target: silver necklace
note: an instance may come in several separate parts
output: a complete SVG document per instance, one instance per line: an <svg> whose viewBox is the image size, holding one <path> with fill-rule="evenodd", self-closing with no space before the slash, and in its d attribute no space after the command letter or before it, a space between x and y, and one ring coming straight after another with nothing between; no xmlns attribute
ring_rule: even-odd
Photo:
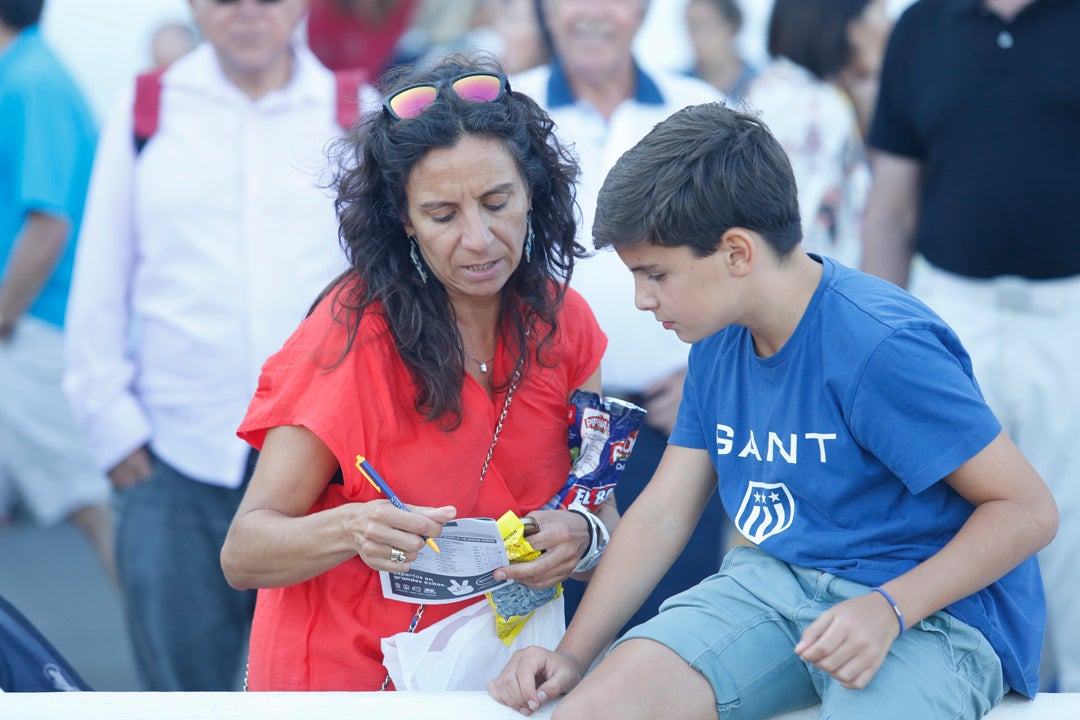
<svg viewBox="0 0 1080 720"><path fill-rule="evenodd" d="M493 362L494 358L487 361L483 361L473 356L465 350L462 344L461 348L466 357L477 363L481 372L487 374L490 369L489 364Z"/></svg>

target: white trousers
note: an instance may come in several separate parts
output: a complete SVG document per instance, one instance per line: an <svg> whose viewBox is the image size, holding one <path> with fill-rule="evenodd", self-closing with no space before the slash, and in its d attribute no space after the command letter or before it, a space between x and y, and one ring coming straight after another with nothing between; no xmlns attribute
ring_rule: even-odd
<svg viewBox="0 0 1080 720"><path fill-rule="evenodd" d="M32 516L39 523L46 526L58 523L80 508L108 504L112 487L104 474L95 466L84 437L77 426L61 386L63 366L63 337L59 329L33 317L27 316L20 319L11 338L0 343L0 484L12 483Z"/></svg>
<svg viewBox="0 0 1080 720"><path fill-rule="evenodd" d="M1080 277L1034 281L1016 277L1003 277L987 280L966 278L942 271L924 262L913 275L912 291L951 325L970 353L977 379L986 399L1013 440L1050 487L1058 503L1060 514L1059 532L1053 542L1039 554L1048 607L1047 652L1043 653L1060 692L1080 692L1080 443L1080 286Z"/></svg>

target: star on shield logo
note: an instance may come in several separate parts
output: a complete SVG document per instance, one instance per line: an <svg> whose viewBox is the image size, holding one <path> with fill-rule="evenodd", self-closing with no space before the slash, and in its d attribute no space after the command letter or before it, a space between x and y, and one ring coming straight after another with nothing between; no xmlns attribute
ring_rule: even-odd
<svg viewBox="0 0 1080 720"><path fill-rule="evenodd" d="M751 542L758 544L767 538L785 531L791 526L794 514L794 499L783 483L772 483L750 482L735 521L736 528Z"/></svg>

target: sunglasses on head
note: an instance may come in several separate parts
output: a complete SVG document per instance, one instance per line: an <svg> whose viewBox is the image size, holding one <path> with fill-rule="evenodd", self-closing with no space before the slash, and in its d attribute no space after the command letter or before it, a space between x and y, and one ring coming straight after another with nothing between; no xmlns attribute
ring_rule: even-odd
<svg viewBox="0 0 1080 720"><path fill-rule="evenodd" d="M431 83L424 83L409 86L396 91L383 100L383 108L394 118L399 120L417 117L432 105L442 92L448 87L460 98L472 102L494 102L511 90L505 74L492 72L472 72Z"/></svg>

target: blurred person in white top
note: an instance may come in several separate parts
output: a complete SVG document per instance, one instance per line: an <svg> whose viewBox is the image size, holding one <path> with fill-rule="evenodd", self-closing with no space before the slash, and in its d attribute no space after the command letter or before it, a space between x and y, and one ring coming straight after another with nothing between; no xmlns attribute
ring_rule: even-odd
<svg viewBox="0 0 1080 720"><path fill-rule="evenodd" d="M218 553L254 464L247 446L235 433L255 389L261 365L295 328L318 293L344 267L332 197L325 187L326 143L343 132L336 122L335 76L293 37L308 8L307 0L188 0L205 42L170 66L163 76L158 130L139 152L133 139L133 92L121 99L105 125L95 161L70 298L65 388L99 463L114 483L118 515L117 558L137 667L144 689L200 691L235 689L254 596L230 589L221 572Z"/></svg>
<svg viewBox="0 0 1080 720"><path fill-rule="evenodd" d="M664 119L684 106L725 100L723 94L707 82L680 74L643 67L635 58L631 48L647 12L649 0L542 0L543 18L556 52L552 62L510 77L511 87L532 96L555 120L557 136L573 148L582 169L576 196L583 215L578 241L592 249L592 226L598 192L606 175L617 159ZM649 411L631 458L615 492L620 507L627 508L653 474L670 433L681 396L689 347L655 321L652 314L634 308L634 278L613 251L602 251L576 265L571 284L585 297L610 341L601 366L605 392L642 404ZM661 600L693 584L719 567L722 528L719 523L701 523L684 557L677 562L630 624L638 622L654 614ZM572 612L581 596L581 583L569 582L566 588L568 612Z"/></svg>
<svg viewBox="0 0 1080 720"><path fill-rule="evenodd" d="M870 171L861 126L868 123L891 23L884 0L775 0L768 30L768 46L772 58L751 82L744 98L749 111L757 111L787 152L796 178L806 251L830 256L850 267L858 267L862 255L861 224L870 184Z"/></svg>

